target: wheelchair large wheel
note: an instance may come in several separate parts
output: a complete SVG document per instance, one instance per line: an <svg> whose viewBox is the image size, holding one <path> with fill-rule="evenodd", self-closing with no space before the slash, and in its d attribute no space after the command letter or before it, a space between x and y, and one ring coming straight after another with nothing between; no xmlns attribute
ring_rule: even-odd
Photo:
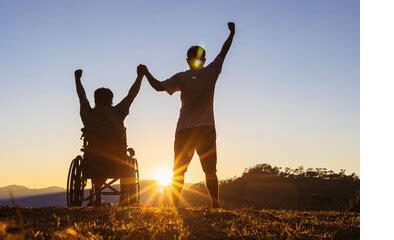
<svg viewBox="0 0 394 240"><path fill-rule="evenodd" d="M128 156L128 160L131 165L130 176L132 180L128 188L127 195L127 199L128 198L131 204L139 204L140 200L140 184L139 175L138 162L136 158L134 158L135 153L133 148L129 148L128 151L129 155Z"/></svg>
<svg viewBox="0 0 394 240"><path fill-rule="evenodd" d="M86 182L83 178L83 176L81 164L82 158L81 156L77 156L71 163L69 170L69 172L67 182L67 206L69 207L73 207L82 206L82 205L84 198L84 190L86 183Z"/></svg>
<svg viewBox="0 0 394 240"><path fill-rule="evenodd" d="M140 187L139 174L138 163L137 159L133 158L133 167L131 175L134 180L134 181L131 187L132 187L131 195L132 203L134 203L139 204L140 200Z"/></svg>
<svg viewBox="0 0 394 240"><path fill-rule="evenodd" d="M136 158L135 161L135 173L136 179L135 177L136 181L136 200L139 205L140 199L140 186L139 173L138 162Z"/></svg>

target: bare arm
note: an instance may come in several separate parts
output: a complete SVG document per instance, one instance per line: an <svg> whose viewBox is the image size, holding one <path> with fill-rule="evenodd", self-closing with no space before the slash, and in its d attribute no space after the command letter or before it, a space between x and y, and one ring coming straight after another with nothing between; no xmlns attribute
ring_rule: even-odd
<svg viewBox="0 0 394 240"><path fill-rule="evenodd" d="M80 69L79 69L75 71L74 74L76 86L76 89L80 102L81 107L83 105L85 105L90 106L89 102L86 96L86 93L83 86L81 82L81 79L83 71Z"/></svg>
<svg viewBox="0 0 394 240"><path fill-rule="evenodd" d="M219 56L224 60L231 46L235 32L235 24L233 22L229 22L228 25L228 27L230 31L230 33L227 39L224 43L220 52L218 56Z"/></svg>
<svg viewBox="0 0 394 240"><path fill-rule="evenodd" d="M165 91L165 89L161 82L154 77L152 75L149 71L147 67L145 65L141 65L142 67L142 69L150 85L157 91Z"/></svg>
<svg viewBox="0 0 394 240"><path fill-rule="evenodd" d="M142 80L144 75L143 76L143 72L141 70L140 66L138 66L137 71L137 76L135 81L129 90L128 94L119 104L119 105L123 105L127 108L129 108L137 95L140 89Z"/></svg>

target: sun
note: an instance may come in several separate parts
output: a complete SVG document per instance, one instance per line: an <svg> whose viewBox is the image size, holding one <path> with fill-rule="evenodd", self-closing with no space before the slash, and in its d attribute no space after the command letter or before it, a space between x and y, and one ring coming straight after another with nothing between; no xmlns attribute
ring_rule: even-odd
<svg viewBox="0 0 394 240"><path fill-rule="evenodd" d="M155 179L158 184L158 185L163 186L167 186L171 183L172 177L172 172L168 169L159 169L155 172L154 177Z"/></svg>

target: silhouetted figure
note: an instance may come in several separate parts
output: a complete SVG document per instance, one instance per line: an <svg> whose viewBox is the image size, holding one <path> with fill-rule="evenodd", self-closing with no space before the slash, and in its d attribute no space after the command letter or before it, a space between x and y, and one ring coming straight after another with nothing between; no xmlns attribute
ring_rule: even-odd
<svg viewBox="0 0 394 240"><path fill-rule="evenodd" d="M108 170L102 167L107 166L109 161L113 165L123 163L127 157L126 151L127 147L126 131L124 125L124 120L129 113L129 109L132 103L139 91L143 77L142 69L140 65L137 69L137 77L128 94L121 102L114 106L112 105L113 95L111 90L107 88L99 88L94 92L95 108L91 107L81 82L82 70L79 69L74 72L75 78L76 88L80 103L80 114L84 127L84 134L89 136L88 147L85 153L88 159L85 163L90 165L88 169L93 169L95 177L92 180L94 189L100 189L106 179L103 177ZM102 201L100 194L96 194L95 201L95 206L100 205ZM122 192L126 183L127 185L127 179L121 179L121 190ZM122 204L127 200L120 196L119 202Z"/></svg>
<svg viewBox="0 0 394 240"><path fill-rule="evenodd" d="M216 135L214 117L213 104L215 85L221 71L223 62L232 43L235 31L235 24L229 21L228 26L230 33L221 50L217 57L208 66L204 67L205 60L205 50L199 46L192 46L187 53L187 62L190 68L189 70L178 73L164 81L160 81L153 77L145 65L143 70L151 86L157 91L165 91L171 95L177 91L181 91L181 97L182 105L175 135L174 150L175 154L173 174L172 195L174 205L177 206L184 182L184 176L195 150L199 156L201 164L206 176L206 185L210 195L213 207L218 207L218 179L216 173L216 165L217 161L216 148Z"/></svg>

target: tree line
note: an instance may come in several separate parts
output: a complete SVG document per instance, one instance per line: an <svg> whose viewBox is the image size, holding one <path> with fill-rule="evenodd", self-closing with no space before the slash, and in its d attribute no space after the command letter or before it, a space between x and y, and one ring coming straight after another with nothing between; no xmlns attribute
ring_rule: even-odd
<svg viewBox="0 0 394 240"><path fill-rule="evenodd" d="M246 206L259 208L276 209L303 210L344 210L359 211L359 196L360 180L359 176L354 173L348 175L345 170L342 169L338 172L324 168L305 168L301 166L293 169L288 167L283 168L269 165L271 164L263 163L246 169L240 177L236 177L220 181L219 188L220 200L223 206ZM191 186L189 191L185 191L184 197L187 202L194 206L208 204L209 200L204 182L200 182Z"/></svg>

